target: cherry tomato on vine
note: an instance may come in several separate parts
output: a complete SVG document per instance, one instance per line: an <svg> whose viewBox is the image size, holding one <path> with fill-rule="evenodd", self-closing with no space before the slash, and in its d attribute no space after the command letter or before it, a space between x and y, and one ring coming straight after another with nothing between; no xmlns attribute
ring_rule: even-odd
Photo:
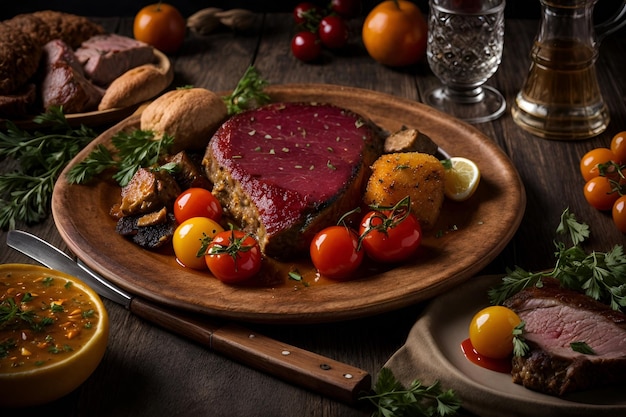
<svg viewBox="0 0 626 417"><path fill-rule="evenodd" d="M611 210L615 202L619 197L618 193L614 191L614 186L611 182L610 179L604 176L598 176L590 179L584 186L584 195L588 203L595 208L602 211Z"/></svg>
<svg viewBox="0 0 626 417"><path fill-rule="evenodd" d="M202 188L189 188L180 194L175 201L174 206L174 214L176 219L179 224L192 217L207 217L219 222L223 213L221 205L215 196L209 190Z"/></svg>
<svg viewBox="0 0 626 417"><path fill-rule="evenodd" d="M614 153L608 148L596 148L587 152L580 160L580 171L585 181L588 181L594 177L600 175L598 165L612 161L616 162L617 159Z"/></svg>
<svg viewBox="0 0 626 417"><path fill-rule="evenodd" d="M294 56L301 61L308 62L316 60L320 57L322 49L321 43L317 35L311 32L303 31L296 34L293 38L291 44L291 49Z"/></svg>
<svg viewBox="0 0 626 417"><path fill-rule="evenodd" d="M500 359L508 357L513 352L513 331L521 321L518 315L513 311L508 308L501 306L491 306L483 309L474 315L471 321L469 328L469 337L473 347L479 354L489 358Z"/></svg>
<svg viewBox="0 0 626 417"><path fill-rule="evenodd" d="M361 4L361 0L331 0L330 5L331 10L341 17L349 19L357 16L360 10Z"/></svg>
<svg viewBox="0 0 626 417"><path fill-rule="evenodd" d="M366 18L362 28L362 39L367 51L372 58L382 64L393 67L407 66L415 63L424 57L426 52L428 25L419 8L409 0L386 0L374 7Z"/></svg>
<svg viewBox="0 0 626 417"><path fill-rule="evenodd" d="M350 278L352 273L359 267L364 258L364 252L359 247L359 239L355 232L345 226L339 225L328 227L317 233L313 239L310 246L310 254L313 264L320 274L328 278L338 280L344 280Z"/></svg>
<svg viewBox="0 0 626 417"><path fill-rule="evenodd" d="M320 22L318 31L319 37L323 45L331 49L338 49L343 47L347 44L349 33L347 24L342 17L331 15L323 18Z"/></svg>
<svg viewBox="0 0 626 417"><path fill-rule="evenodd" d="M612 218L614 223L619 231L626 234L626 196L620 196L615 202L612 208Z"/></svg>
<svg viewBox="0 0 626 417"><path fill-rule="evenodd" d="M249 279L258 273L261 267L262 259L262 254L257 240L252 236L240 230L229 230L216 234L208 245L205 257L206 264L213 275L221 281L227 283L236 283Z"/></svg>
<svg viewBox="0 0 626 417"><path fill-rule="evenodd" d="M293 11L294 21L298 24L304 24L308 21L308 16L316 16L319 12L317 6L312 3L308 2L303 2L296 5Z"/></svg>
<svg viewBox="0 0 626 417"><path fill-rule="evenodd" d="M626 131L621 131L613 136L610 146L611 151L613 152L617 159L617 162L621 164L626 164Z"/></svg>
<svg viewBox="0 0 626 417"><path fill-rule="evenodd" d="M203 238L207 237L211 238L224 230L216 221L205 217L195 217L187 220L180 224L175 231L172 240L174 251L178 262L184 266L195 269L206 269L207 266L203 256L197 256L203 245Z"/></svg>
<svg viewBox="0 0 626 417"><path fill-rule="evenodd" d="M409 212L404 219L398 219L397 215L392 211L378 211L374 210L367 213L362 219L359 232L361 237L361 243L367 255L372 259L381 262L399 262L407 259L414 254L421 244L422 238L422 232L420 224L414 214Z"/></svg>
<svg viewBox="0 0 626 417"><path fill-rule="evenodd" d="M164 3L158 3L149 5L141 9L134 18L133 32L135 39L146 43L165 53L174 53L180 48L184 40L186 32L186 21L178 10L174 6Z"/></svg>

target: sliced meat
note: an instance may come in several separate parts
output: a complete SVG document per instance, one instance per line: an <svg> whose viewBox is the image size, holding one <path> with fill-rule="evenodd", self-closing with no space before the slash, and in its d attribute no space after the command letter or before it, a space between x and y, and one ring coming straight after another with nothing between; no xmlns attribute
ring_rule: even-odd
<svg viewBox="0 0 626 417"><path fill-rule="evenodd" d="M350 111L326 104L292 103L274 103L233 117L223 124L210 141L203 162L207 175L214 185L213 191L227 213L235 219L243 228L257 236L262 249L267 256L285 259L301 254L308 249L309 243L315 233L328 225L335 224L341 215L359 205L364 187L369 175L369 167L382 151L381 131L369 121Z"/></svg>
<svg viewBox="0 0 626 417"><path fill-rule="evenodd" d="M563 395L569 392L594 388L606 385L626 382L626 315L583 294L562 288L557 280L545 279L542 288L533 287L520 292L506 301L505 305L515 311L525 323L525 337L532 350L527 356L514 358L512 374L515 382L530 389L553 395ZM571 343L583 342L593 350L594 354L579 353L572 348Z"/></svg>
<svg viewBox="0 0 626 417"><path fill-rule="evenodd" d="M96 109L104 93L102 89L94 85L84 77L81 66L69 46L60 40L54 40L47 43L44 47L44 56L45 60L44 75L41 85L41 93L43 106L46 110L53 106L62 106L65 113L78 113Z"/></svg>
<svg viewBox="0 0 626 417"><path fill-rule="evenodd" d="M125 72L135 67L153 62L154 58L153 48L147 44L128 37L115 34L104 34L95 36L82 43L82 44L76 51L76 55L84 67L87 77L100 86L106 86Z"/></svg>
<svg viewBox="0 0 626 417"><path fill-rule="evenodd" d="M143 215L126 216L119 219L116 226L116 231L121 235L130 238L133 242L142 247L148 249L157 249L170 242L172 238L177 225L174 215L164 209Z"/></svg>
<svg viewBox="0 0 626 417"><path fill-rule="evenodd" d="M176 164L178 168L173 175L176 181L180 186L182 190L194 187L200 188L211 189L211 184L203 172L199 163L194 162L190 156L184 151L182 151L167 159L167 162Z"/></svg>
<svg viewBox="0 0 626 417"><path fill-rule="evenodd" d="M155 171L143 168L140 168L135 174L126 186L122 188L121 195L122 199L118 210L125 216L150 213L159 210L164 207L170 208L181 191L178 185L172 175L165 171L161 170Z"/></svg>

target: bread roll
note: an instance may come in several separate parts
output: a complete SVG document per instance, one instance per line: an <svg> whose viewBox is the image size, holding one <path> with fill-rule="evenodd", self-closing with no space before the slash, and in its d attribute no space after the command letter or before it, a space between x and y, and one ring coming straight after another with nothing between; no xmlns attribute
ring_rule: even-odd
<svg viewBox="0 0 626 417"><path fill-rule="evenodd" d="M98 107L99 111L117 108L122 108L131 106L145 101L152 98L168 87L173 78L167 73L162 72L159 68L151 64L146 64L134 68L126 72L112 82L107 89Z"/></svg>
<svg viewBox="0 0 626 417"><path fill-rule="evenodd" d="M215 132L227 117L227 107L220 96L204 88L185 88L171 91L162 95L146 107L141 116L140 130L149 130L154 131L157 137L166 133L174 137L174 144L170 152L174 154L182 150L203 150Z"/></svg>

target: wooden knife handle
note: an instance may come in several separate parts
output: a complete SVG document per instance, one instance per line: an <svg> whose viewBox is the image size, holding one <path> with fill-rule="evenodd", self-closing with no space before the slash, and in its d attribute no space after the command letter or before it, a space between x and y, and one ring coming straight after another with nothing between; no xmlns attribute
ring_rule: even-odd
<svg viewBox="0 0 626 417"><path fill-rule="evenodd" d="M212 322L209 318L166 309L141 299L133 298L129 308L134 314L172 332L193 340L213 350L258 370L263 371L280 379L303 387L320 394L351 404L356 403L359 396L371 390L371 377L366 371L287 344L259 334L236 324L228 323L220 324Z"/></svg>

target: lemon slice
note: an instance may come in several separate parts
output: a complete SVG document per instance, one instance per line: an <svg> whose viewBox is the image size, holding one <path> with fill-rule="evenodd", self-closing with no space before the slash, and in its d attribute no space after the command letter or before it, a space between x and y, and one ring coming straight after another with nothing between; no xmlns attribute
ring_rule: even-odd
<svg viewBox="0 0 626 417"><path fill-rule="evenodd" d="M451 166L445 170L445 185L444 189L446 197L454 201L464 201L470 198L476 190L479 184L481 175L479 169L475 163L467 158L459 157L450 157Z"/></svg>

